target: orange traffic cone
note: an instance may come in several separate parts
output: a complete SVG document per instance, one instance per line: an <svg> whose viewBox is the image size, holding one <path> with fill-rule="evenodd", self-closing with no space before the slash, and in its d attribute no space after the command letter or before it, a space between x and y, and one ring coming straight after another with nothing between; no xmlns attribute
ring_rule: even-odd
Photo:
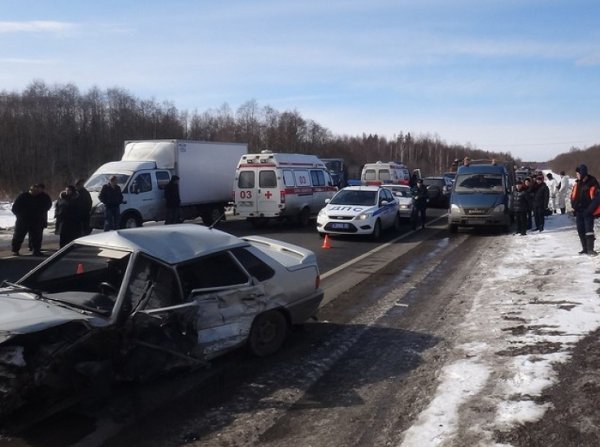
<svg viewBox="0 0 600 447"><path fill-rule="evenodd" d="M79 263L76 270L76 274L80 274L84 273L83 263Z"/></svg>
<svg viewBox="0 0 600 447"><path fill-rule="evenodd" d="M325 234L322 246L321 248L326 249L327 249L331 248L330 241L329 243L329 238L328 234Z"/></svg>

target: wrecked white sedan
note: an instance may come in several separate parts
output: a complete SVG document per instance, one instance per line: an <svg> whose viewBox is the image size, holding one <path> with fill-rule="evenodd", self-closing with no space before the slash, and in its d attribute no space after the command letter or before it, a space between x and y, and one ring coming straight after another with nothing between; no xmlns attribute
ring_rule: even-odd
<svg viewBox="0 0 600 447"><path fill-rule="evenodd" d="M113 231L80 238L58 252L15 283L4 282L0 291L0 417L31 404L52 403L67 392L110 379L145 379L175 368L204 364L210 359L242 345L258 356L270 355L282 346L289 326L314 316L323 297L315 254L304 248L262 237L236 237L221 231L191 224L184 224Z"/></svg>

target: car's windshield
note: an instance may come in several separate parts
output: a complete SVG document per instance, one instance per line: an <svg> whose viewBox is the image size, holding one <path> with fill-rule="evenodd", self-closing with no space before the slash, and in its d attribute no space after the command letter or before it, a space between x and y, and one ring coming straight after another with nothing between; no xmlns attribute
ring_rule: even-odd
<svg viewBox="0 0 600 447"><path fill-rule="evenodd" d="M325 164L328 170L334 172L341 172L342 170L342 162L338 160L329 160L325 162Z"/></svg>
<svg viewBox="0 0 600 447"><path fill-rule="evenodd" d="M372 206L376 205L377 199L377 191L355 190L341 190L331 200L330 204L343 205L349 205Z"/></svg>
<svg viewBox="0 0 600 447"><path fill-rule="evenodd" d="M131 253L127 251L75 244L36 271L19 280L18 284L40 291L45 298L105 315L111 315L119 291L121 287L126 268L131 257Z"/></svg>
<svg viewBox="0 0 600 447"><path fill-rule="evenodd" d="M98 173L89 178L85 184L85 188L89 191L94 191L99 192L104 185L108 183L110 178L114 175L117 177L117 183L123 191L126 184L130 177L130 175L121 173Z"/></svg>
<svg viewBox="0 0 600 447"><path fill-rule="evenodd" d="M483 192L496 193L500 193L504 191L502 179L502 175L490 173L472 173L470 174L460 174L456 177L455 184L455 192L460 193Z"/></svg>

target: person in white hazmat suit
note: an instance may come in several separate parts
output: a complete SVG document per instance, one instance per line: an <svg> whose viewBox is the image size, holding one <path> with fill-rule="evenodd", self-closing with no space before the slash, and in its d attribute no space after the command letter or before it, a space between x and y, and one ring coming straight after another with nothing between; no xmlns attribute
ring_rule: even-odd
<svg viewBox="0 0 600 447"><path fill-rule="evenodd" d="M558 190L557 191L558 184L557 180L553 176L551 172L546 174L547 179L545 183L548 187L549 191L549 207L552 213L556 213L558 208L557 194Z"/></svg>
<svg viewBox="0 0 600 447"><path fill-rule="evenodd" d="M571 189L570 180L569 176L564 172L566 171L561 171L560 174L561 177L557 186L557 199L558 207L562 215L566 213L566 200L570 193Z"/></svg>

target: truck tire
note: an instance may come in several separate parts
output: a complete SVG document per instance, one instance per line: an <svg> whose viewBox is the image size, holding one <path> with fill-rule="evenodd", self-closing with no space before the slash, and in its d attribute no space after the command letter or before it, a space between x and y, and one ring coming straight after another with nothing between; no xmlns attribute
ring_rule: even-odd
<svg viewBox="0 0 600 447"><path fill-rule="evenodd" d="M201 217L203 221L204 225L209 226L211 225L219 219L224 213L224 209L222 208L213 208L204 212Z"/></svg>
<svg viewBox="0 0 600 447"><path fill-rule="evenodd" d="M134 228L142 226L142 221L140 217L136 214L132 212L127 212L121 216L120 223L120 228Z"/></svg>
<svg viewBox="0 0 600 447"><path fill-rule="evenodd" d="M300 212L297 216L297 222L300 227L304 228L308 226L310 222L310 212L309 208L305 207Z"/></svg>

